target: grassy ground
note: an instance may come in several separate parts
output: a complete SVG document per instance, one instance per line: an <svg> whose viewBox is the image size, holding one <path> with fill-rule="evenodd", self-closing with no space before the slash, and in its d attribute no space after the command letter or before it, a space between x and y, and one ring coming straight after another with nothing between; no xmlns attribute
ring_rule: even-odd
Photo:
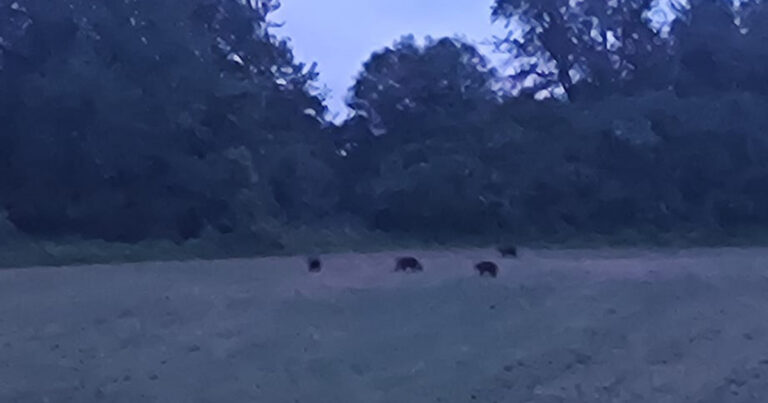
<svg viewBox="0 0 768 403"><path fill-rule="evenodd" d="M288 227L270 228L259 238L242 238L234 236L206 236L201 239L178 243L167 240L152 240L131 244L73 238L38 240L21 235L3 227L0 218L0 268L137 262L150 261L178 261L270 256L287 256L316 253L361 252L374 252L410 248L442 250L446 248L491 247L498 244L500 239L538 249L595 249L620 247L665 248L683 249L698 247L768 246L768 232L763 229L750 229L733 232L684 230L667 233L660 233L648 230L627 230L609 234L583 234L579 233L537 234L510 236L496 234L484 235L439 234L439 236L408 233L386 233L368 230L353 224L330 223L322 228L310 227Z"/></svg>
<svg viewBox="0 0 768 403"><path fill-rule="evenodd" d="M283 257L0 271L0 401L5 402L297 402L498 402L753 403L768 400L768 249L730 249L650 250L633 249L573 250L522 250L521 259L500 261L494 251L483 249L430 250L326 255L324 271L316 275L308 273L301 257ZM419 256L426 270L420 274L393 273L393 259L402 254ZM502 264L499 278L480 278L471 269L473 262L491 257Z"/></svg>

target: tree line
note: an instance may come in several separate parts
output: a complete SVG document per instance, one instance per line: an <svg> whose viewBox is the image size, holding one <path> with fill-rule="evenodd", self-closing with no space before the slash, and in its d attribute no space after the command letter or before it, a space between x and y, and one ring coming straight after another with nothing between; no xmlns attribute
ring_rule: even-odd
<svg viewBox="0 0 768 403"><path fill-rule="evenodd" d="M674 7L675 21L662 28L651 19L652 0L581 1L553 0L495 0L491 17L510 22L510 36L496 39L497 50L509 55L512 71L497 71L474 46L458 38L435 38L420 44L408 36L370 55L347 98L354 115L341 124L327 123L315 67L295 61L287 42L272 33L268 16L279 4L272 0L128 0L45 2L0 0L0 241L9 226L34 238L79 237L129 242L151 239L187 240L209 235L228 235L272 245L269 228L305 226L328 227L342 220L355 222L360 228L421 238L475 236L506 236L541 239L634 231L646 234L701 232L728 234L761 230L768 222L768 36L768 10L758 0L734 5L716 0L698 0Z"/></svg>

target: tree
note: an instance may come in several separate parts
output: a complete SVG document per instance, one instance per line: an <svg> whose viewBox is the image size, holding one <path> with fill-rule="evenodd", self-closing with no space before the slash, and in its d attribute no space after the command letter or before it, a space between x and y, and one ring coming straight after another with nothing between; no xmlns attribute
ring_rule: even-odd
<svg viewBox="0 0 768 403"><path fill-rule="evenodd" d="M552 86L561 86L571 101L594 98L617 92L634 93L649 89L659 89L668 85L671 72L669 61L671 57L669 49L670 43L658 36L649 25L645 14L653 4L651 0L583 1L574 2L566 0L495 0L492 14L494 18L505 20L513 30L522 30L522 34L511 33L505 38L500 39L498 46L510 52L516 57L532 58L540 65L552 62L558 78ZM540 67L526 70L535 75L546 74L547 68Z"/></svg>
<svg viewBox="0 0 768 403"><path fill-rule="evenodd" d="M444 125L446 121L455 122L455 117L474 112L494 96L489 85L493 74L485 59L473 46L458 39L444 38L437 40L427 39L427 44L422 47L417 45L413 37L404 37L392 47L373 54L367 62L351 90L349 105L357 114L373 121L379 121L385 130L398 135L410 125L419 125L421 134L430 121L434 127Z"/></svg>
<svg viewBox="0 0 768 403"><path fill-rule="evenodd" d="M676 84L677 90L686 95L702 94L708 92L724 92L741 91L768 94L768 67L764 62L768 56L765 44L768 39L768 28L765 23L768 16L768 9L760 2L745 2L735 9L718 1L710 0L695 1L683 17L674 26L673 33L679 45L677 50L680 63L680 74Z"/></svg>
<svg viewBox="0 0 768 403"><path fill-rule="evenodd" d="M225 233L239 231L249 234L262 217L280 215L273 194L271 151L303 142L318 144L322 101L307 92L315 71L294 62L288 45L270 35L264 18L276 5L271 1L245 2L231 0L155 1L76 1L45 4L33 1L0 1L0 24L10 35L3 34L0 80L0 143L0 202L7 207L10 220L24 231L43 236L70 234L128 240L156 237L188 238L198 236L206 226Z"/></svg>
<svg viewBox="0 0 768 403"><path fill-rule="evenodd" d="M458 39L444 38L428 41L424 46L417 45L413 37L404 37L392 47L376 53L366 62L351 92L349 104L357 116L341 127L347 144L354 144L354 148L345 159L345 166L356 168L343 170L342 182L358 185L347 195L347 204L385 229L401 229L418 227L435 231L439 228L461 228L474 231L481 227L473 213L482 214L482 202L478 197L482 166L471 151L479 148L483 140L482 123L497 102L491 87L493 72L487 65L484 57L472 46Z"/></svg>

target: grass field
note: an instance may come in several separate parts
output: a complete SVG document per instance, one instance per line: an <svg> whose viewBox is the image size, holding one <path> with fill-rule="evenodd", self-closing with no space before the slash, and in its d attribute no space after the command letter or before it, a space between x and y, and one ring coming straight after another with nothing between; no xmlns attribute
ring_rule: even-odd
<svg viewBox="0 0 768 403"><path fill-rule="evenodd" d="M481 249L412 251L325 255L323 272L313 275L307 272L302 257L290 257L0 270L0 402L8 402L468 402L768 402L768 248L668 250L612 249L573 251L523 250L519 260L499 260L493 251ZM420 257L426 270L419 274L393 273L393 259L403 253ZM479 277L470 269L474 261L494 257L502 267L497 279Z"/></svg>

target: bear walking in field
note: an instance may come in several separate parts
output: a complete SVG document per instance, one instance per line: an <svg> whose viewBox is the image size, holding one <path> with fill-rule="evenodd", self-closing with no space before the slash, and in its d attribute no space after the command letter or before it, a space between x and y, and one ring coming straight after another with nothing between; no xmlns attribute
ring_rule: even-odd
<svg viewBox="0 0 768 403"><path fill-rule="evenodd" d="M307 259L308 271L312 273L316 273L320 272L322 268L322 264L319 258L317 257L311 257Z"/></svg>
<svg viewBox="0 0 768 403"><path fill-rule="evenodd" d="M423 267L417 259L413 257L401 257L396 260L395 271L397 272L401 271L406 272L406 271L415 272L419 272L423 271Z"/></svg>
<svg viewBox="0 0 768 403"><path fill-rule="evenodd" d="M487 274L494 278L497 277L499 270L498 266L494 263L489 261L483 261L475 265L475 270L477 270L481 277Z"/></svg>
<svg viewBox="0 0 768 403"><path fill-rule="evenodd" d="M504 257L516 257L519 255L518 254L516 246L512 245L504 245L497 247L497 249L503 258Z"/></svg>

